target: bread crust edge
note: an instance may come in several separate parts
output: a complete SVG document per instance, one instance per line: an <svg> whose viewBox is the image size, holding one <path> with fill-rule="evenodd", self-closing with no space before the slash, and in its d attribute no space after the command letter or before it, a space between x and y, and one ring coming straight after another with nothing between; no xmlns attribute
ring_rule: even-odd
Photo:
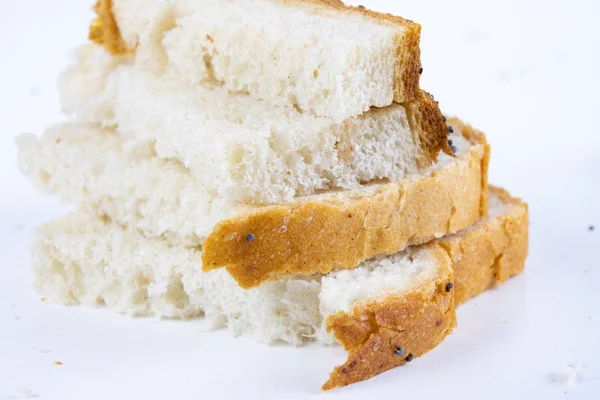
<svg viewBox="0 0 600 400"><path fill-rule="evenodd" d="M497 216L486 218L475 225L472 229L416 247L411 251L433 251L440 266L438 276L435 281L403 295L388 295L355 305L349 313L341 312L327 318L325 327L349 353L345 363L335 368L321 390L329 390L368 379L385 371L407 363L406 357L411 354L411 360L431 350L441 343L456 325L455 308L492 287L524 271L528 250L528 205L517 198L513 198L505 189L490 186L489 190L511 208ZM448 291L447 283L452 283L453 287ZM401 355L395 352L399 348L403 349Z"/></svg>
<svg viewBox="0 0 600 400"><path fill-rule="evenodd" d="M293 2L286 0L269 0L278 3L282 3L288 6L300 7L300 4L334 10L338 12L361 15L380 24L402 28L402 34L398 34L396 41L396 61L394 66L393 89L395 102L410 102L418 91L420 77L422 70L420 47L420 40L421 26L414 22L394 15L372 11L360 6L356 7L348 6L337 0L297 0ZM119 27L114 14L112 6L113 0L98 0L93 8L97 16L90 24L88 39L102 46L112 55L119 55L133 52L136 50L128 48L120 33Z"/></svg>
<svg viewBox="0 0 600 400"><path fill-rule="evenodd" d="M451 156L454 156L448 141L449 137L449 128L447 124L447 120L441 111L438 104L435 100L432 95L420 89L411 102L402 104L406 111L413 138L415 142L421 150L421 154L417 160L419 168L424 168L437 161L440 150Z"/></svg>
<svg viewBox="0 0 600 400"><path fill-rule="evenodd" d="M270 280L278 280L299 274L310 275L317 273L325 274L335 269L351 269L368 258L382 254L395 254L410 245L417 245L467 228L487 213L487 171L489 159L489 147L484 135L461 123L463 135L472 144L466 153L450 164L415 178L406 178L398 182L385 184L368 193L361 192L350 199L327 197L265 207L248 212L218 223L203 243L203 268L205 272L224 266L241 287L248 289Z"/></svg>
<svg viewBox="0 0 600 400"><path fill-rule="evenodd" d="M414 289L409 293L401 295L389 295L383 298L377 298L355 306L349 314L343 312L328 318L326 322L327 329L349 353L345 363L335 368L329 379L321 388L326 391L368 379L388 370L407 363L431 350L441 343L456 325L456 317L454 303L453 276L451 261L446 252L438 245L430 244L425 251L433 251L438 268L437 278Z"/></svg>

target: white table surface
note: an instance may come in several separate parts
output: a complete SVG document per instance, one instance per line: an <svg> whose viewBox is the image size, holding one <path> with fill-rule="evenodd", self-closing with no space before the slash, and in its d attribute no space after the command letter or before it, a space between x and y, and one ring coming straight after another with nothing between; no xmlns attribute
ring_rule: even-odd
<svg viewBox="0 0 600 400"><path fill-rule="evenodd" d="M600 399L600 157L600 38L598 1L531 0L377 1L360 0L366 6L399 14L422 23L423 88L434 93L445 113L459 116L486 132L492 145L490 180L529 201L531 227L530 254L524 274L464 305L458 312L458 328L441 346L405 367L392 370L371 380L323 395L318 391L332 367L346 358L340 348L264 346L243 338L233 340L226 331L203 333L201 321L158 321L150 319L130 319L108 310L48 305L30 288L27 246L33 228L41 222L64 214L69 208L60 205L56 199L38 194L16 170L16 153L12 138L22 132L40 133L46 125L62 120L55 81L68 60L67 53L85 38L91 0L0 0L0 220L0 398L19 398L24 392L41 399L101 399L300 398L318 396L329 399L374 396L378 398L459 399ZM562 382L561 375L567 366L577 363L579 373L572 385Z"/></svg>

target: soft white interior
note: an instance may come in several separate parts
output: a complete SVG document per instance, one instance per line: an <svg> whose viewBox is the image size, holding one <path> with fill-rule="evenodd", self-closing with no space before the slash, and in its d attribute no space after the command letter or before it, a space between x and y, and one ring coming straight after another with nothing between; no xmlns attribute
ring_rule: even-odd
<svg viewBox="0 0 600 400"><path fill-rule="evenodd" d="M92 205L98 214L104 214L124 225L139 229L149 236L171 238L175 242L183 241L189 245L198 245L218 221L231 217L243 207L239 205L216 200L214 195L209 192L178 162L157 157L152 146L146 143L129 142L115 132L93 125L72 123L52 127L39 139L30 134L22 135L18 140L20 169L43 191L59 194L63 201L78 205L83 204Z"/></svg>
<svg viewBox="0 0 600 400"><path fill-rule="evenodd" d="M163 66L178 73L188 84L195 85L208 81L221 82L228 91L245 92L274 106L293 105L317 115L328 116L340 121L368 110L372 106L382 107L392 103L394 70L398 47L403 39L403 28L375 21L364 16L329 10L322 6L274 0L182 0L163 1L113 0L113 10L122 35L129 47L139 51L138 64L149 63L155 67L157 59L163 60Z"/></svg>
<svg viewBox="0 0 600 400"><path fill-rule="evenodd" d="M505 213L510 209L514 207L514 204L508 203L503 201L499 195L493 191L488 192L488 213L491 218L496 217Z"/></svg>
<svg viewBox="0 0 600 400"><path fill-rule="evenodd" d="M334 315L340 312L350 312L353 306L361 302L381 296L383 297L390 294L400 295L437 277L438 267L435 256L432 252L416 251L410 248L405 251L391 256L382 256L364 263L363 267L350 270L342 270L331 273L323 277L320 297L320 310L323 315Z"/></svg>
<svg viewBox="0 0 600 400"><path fill-rule="evenodd" d="M41 189L47 192L59 194L64 201L76 204L90 204L97 213L104 214L123 225L132 226L153 237L164 237L177 243L182 241L189 245L197 245L210 233L217 222L235 215L251 206L228 202L210 191L179 162L157 157L152 144L129 141L115 131L88 124L63 124L50 129L39 139L32 135L23 135L18 139L20 167L25 174ZM333 191L297 198L293 201L308 201L329 197L348 198L377 186L372 183L350 191ZM442 154L435 169L454 162L465 162L459 157L466 152L471 144L459 135L454 135L453 140L458 149L458 160Z"/></svg>
<svg viewBox="0 0 600 400"><path fill-rule="evenodd" d="M162 157L180 160L206 189L228 200L261 204L291 200L294 196L311 194L318 190L333 188L351 189L371 180L382 179L398 180L404 176L418 172L417 160L421 152L412 135L405 109L398 104L372 111L340 123L302 113L292 106L273 107L263 101L258 101L245 94L230 94L223 86L207 86L195 87L181 81L177 75L168 72L157 74L128 63L125 56L119 64L100 47L89 44L80 49L78 61L60 77L64 109L75 113L80 120L117 127L126 137L155 142L157 154Z"/></svg>
<svg viewBox="0 0 600 400"><path fill-rule="evenodd" d="M134 316L152 316L172 318L189 318L204 315L215 329L226 325L234 335L245 335L266 343L281 341L297 344L314 338L325 344L333 344L333 338L323 329L323 322L326 317L339 311L350 311L353 305L363 301L374 300L392 293L398 295L417 287L427 279L434 277L439 267L429 251L421 250L366 262L352 271L336 272L322 278L318 277L272 282L250 290L241 290L224 268L202 274L200 253L197 249L171 245L164 240L147 238L135 231L131 231L82 211L79 211L40 227L32 249L35 281L35 287L47 300L64 304L106 304L119 312Z"/></svg>

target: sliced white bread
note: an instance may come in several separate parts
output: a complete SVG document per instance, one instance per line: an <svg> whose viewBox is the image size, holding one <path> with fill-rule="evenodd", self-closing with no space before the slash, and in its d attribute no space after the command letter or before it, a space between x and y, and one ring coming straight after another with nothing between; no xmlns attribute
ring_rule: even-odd
<svg viewBox="0 0 600 400"><path fill-rule="evenodd" d="M172 73L157 74L131 64L126 56L114 57L106 53L102 47L89 44L79 49L75 63L62 74L60 82L64 110L75 114L80 121L102 124L106 127L115 127L128 138L156 142L156 153L161 157L180 160L207 190L232 201L259 204L276 203L290 200L294 197L332 188L352 189L376 179L397 180L416 173L435 162L441 149L449 152L447 127L435 101L422 91L417 94L414 101L405 107L397 104L381 109L376 109L338 123L328 118L317 117L304 113L291 106L275 107L244 94L230 94L224 87L210 86L192 87Z"/></svg>
<svg viewBox="0 0 600 400"><path fill-rule="evenodd" d="M382 107L396 102L410 102L417 90L421 71L420 54L420 26L403 18L372 12L362 7L349 7L336 0L173 0L169 1L155 0L98 0L95 9L98 17L91 25L89 38L114 54L136 53L141 62L176 71L192 86L207 81L218 82L231 92L245 92L274 106L291 105L319 116L328 116L340 121L369 110L371 106Z"/></svg>
<svg viewBox="0 0 600 400"><path fill-rule="evenodd" d="M67 124L50 129L40 140L29 134L18 139L21 168L42 190L58 194L67 202L90 205L97 215L106 215L117 223L139 229L151 237L164 237L176 244L203 245L203 258L205 271L225 266L241 286L248 288L267 280L275 280L298 274L328 273L331 269L353 268L364 260L380 254L393 254L412 244L419 244L466 228L486 213L487 173L489 151L484 135L454 121L455 133L452 140L457 149L457 159L442 154L438 163L423 173L393 182L372 183L349 191L331 191L295 199L290 202L261 207L231 203L207 191L181 163L156 157L152 145L129 142L116 132L89 125Z"/></svg>
<svg viewBox="0 0 600 400"><path fill-rule="evenodd" d="M249 290L242 290L224 270L203 273L198 249L172 245L164 240L146 238L139 233L81 211L42 226L37 233L32 252L35 286L42 296L49 301L67 304L107 305L120 312L135 316L154 316L172 318L189 318L203 315L215 328L226 325L234 335L245 335L266 343L283 341L295 344L315 339L325 344L338 342L349 351L348 361L334 372L324 388L329 389L367 378L417 357L439 343L455 324L453 301L459 303L522 271L527 253L528 221L526 205L499 189L492 188L490 194L490 213L466 231L386 257L380 257L363 263L356 269L268 283Z"/></svg>

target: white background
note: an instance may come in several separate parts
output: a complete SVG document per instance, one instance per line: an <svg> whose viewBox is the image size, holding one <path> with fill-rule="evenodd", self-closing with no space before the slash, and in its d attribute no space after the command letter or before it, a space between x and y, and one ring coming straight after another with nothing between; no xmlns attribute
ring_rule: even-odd
<svg viewBox="0 0 600 400"><path fill-rule="evenodd" d="M17 398L25 390L42 399L101 399L300 398L321 396L328 399L373 396L380 398L511 399L600 398L600 165L600 37L598 1L510 0L367 1L353 2L413 19L422 24L423 88L435 94L444 112L464 119L487 133L492 146L491 181L526 199L530 206L531 232L530 253L525 274L463 306L458 313L458 328L441 346L411 364L350 387L322 395L318 392L329 371L346 357L340 348L266 346L230 337L226 331L202 333L200 321L161 321L125 318L106 309L66 308L42 303L30 287L27 248L32 229L43 221L60 216L67 210L56 199L39 195L17 171L13 137L22 132L41 133L44 127L61 119L55 81L68 61L67 52L85 39L92 0L0 0L0 398ZM581 371L572 386L556 382L567 365L581 363Z"/></svg>

